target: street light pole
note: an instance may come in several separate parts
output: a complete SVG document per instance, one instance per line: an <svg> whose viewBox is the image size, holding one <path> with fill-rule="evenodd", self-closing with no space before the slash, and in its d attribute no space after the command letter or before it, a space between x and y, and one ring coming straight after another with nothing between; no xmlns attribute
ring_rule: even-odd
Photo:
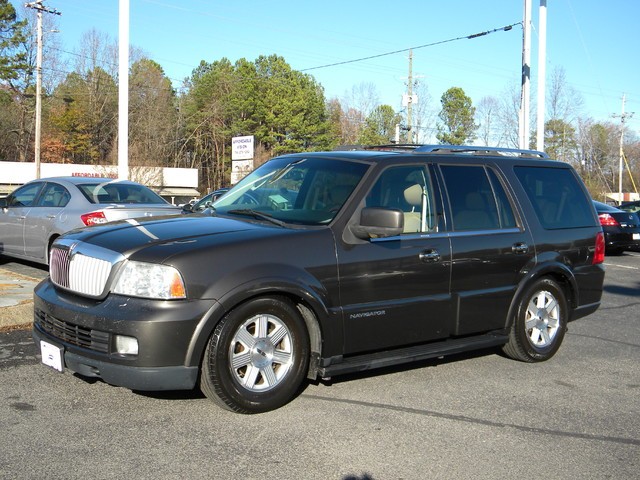
<svg viewBox="0 0 640 480"><path fill-rule="evenodd" d="M538 51L538 71L537 94L537 124L536 149L540 151L544 150L545 111L546 65L546 42L547 20L547 0L540 0L539 15L539 28Z"/></svg>
<svg viewBox="0 0 640 480"><path fill-rule="evenodd" d="M128 96L129 54L129 0L119 0L119 60L118 91L119 95L118 108L118 178L123 179L129 179L128 152L128 114L129 100Z"/></svg>

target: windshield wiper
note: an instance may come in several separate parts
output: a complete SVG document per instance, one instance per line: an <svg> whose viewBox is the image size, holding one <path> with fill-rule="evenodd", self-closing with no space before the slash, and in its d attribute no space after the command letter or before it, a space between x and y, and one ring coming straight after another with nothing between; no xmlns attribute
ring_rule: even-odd
<svg viewBox="0 0 640 480"><path fill-rule="evenodd" d="M234 209L236 210L231 210L226 213L240 215L251 216L255 218L265 220L282 227L286 227L286 223L275 218L268 214L251 209Z"/></svg>

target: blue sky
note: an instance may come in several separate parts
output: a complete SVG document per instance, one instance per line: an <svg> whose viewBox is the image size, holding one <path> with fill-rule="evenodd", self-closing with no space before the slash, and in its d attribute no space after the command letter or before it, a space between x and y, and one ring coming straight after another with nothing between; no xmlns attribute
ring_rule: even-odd
<svg viewBox="0 0 640 480"><path fill-rule="evenodd" d="M260 55L282 55L292 68L312 74L325 89L326 96L342 98L362 83L374 84L380 101L399 109L408 73L408 53L404 52L355 63L323 68L317 67L443 41L504 27L522 21L524 1L520 0L462 0L402 2L348 0L298 1L282 0L245 0L241 2L212 0L130 0L130 42L160 64L176 86L203 60L210 62L225 57L233 61L243 57L252 61ZM621 112L622 95L626 93L626 112L637 112L626 124L640 136L640 64L637 51L640 46L640 2L633 0L547 0L547 78L558 66L564 69L567 81L585 100L582 116L603 120L619 121L611 116ZM519 87L522 56L522 29L519 24L511 30L414 49L413 73L419 82L426 83L434 108L438 108L441 94L452 86L462 87L475 104L485 95L500 96L511 86ZM115 40L118 35L118 0L45 0L45 5L63 13L56 19L63 48L68 51L78 50L83 32L93 29L107 34ZM537 29L539 0L533 0L532 85L534 90L537 76Z"/></svg>

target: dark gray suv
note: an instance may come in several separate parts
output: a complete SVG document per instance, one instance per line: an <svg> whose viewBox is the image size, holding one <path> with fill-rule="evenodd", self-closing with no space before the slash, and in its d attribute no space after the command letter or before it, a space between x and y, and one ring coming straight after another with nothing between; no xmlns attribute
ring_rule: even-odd
<svg viewBox="0 0 640 480"><path fill-rule="evenodd" d="M584 185L569 164L553 161L540 152L440 145L294 154L274 158L250 174L214 204L210 214L131 220L80 230L61 237L51 248L50 276L35 289L34 336L46 365L137 390L200 389L223 407L242 413L262 412L282 406L298 393L306 378L312 379L404 363L475 349L500 346L509 357L526 362L544 361L553 356L562 342L568 322L594 312L600 304L604 275L604 243L602 230Z"/></svg>

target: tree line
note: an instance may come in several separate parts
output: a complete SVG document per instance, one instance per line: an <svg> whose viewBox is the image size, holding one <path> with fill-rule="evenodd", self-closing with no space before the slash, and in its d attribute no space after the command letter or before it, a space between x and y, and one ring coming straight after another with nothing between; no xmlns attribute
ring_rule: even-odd
<svg viewBox="0 0 640 480"><path fill-rule="evenodd" d="M265 55L254 59L202 61L177 89L162 67L138 49L132 47L129 77L129 165L198 168L202 192L229 185L231 166L231 137L242 135L255 135L255 165L277 154L332 149L340 145L393 143L399 126L401 142L464 144L517 147L519 98L518 88L506 87L501 97L485 96L475 106L461 87L451 87L441 96L439 106L432 101L426 84L415 85L420 101L414 108L412 125L406 125L406 111L379 103L374 84L355 85L343 98L326 98L323 87L313 76L294 70L281 55ZM64 53L54 35L46 39L44 56L41 161L54 163L117 164L117 121L118 109L117 44L105 35L93 30L86 32L78 50ZM567 84L562 69L554 71L549 90L548 120L545 124L545 149L550 156L575 165L595 197L617 191L620 126L610 122L596 122L581 114L581 97ZM36 44L33 36L34 14L25 8L21 19L10 2L0 0L0 160L32 162L34 155L35 81ZM625 132L625 152L634 179L640 172L640 141L629 132ZM625 174L625 192L636 189L629 176Z"/></svg>

